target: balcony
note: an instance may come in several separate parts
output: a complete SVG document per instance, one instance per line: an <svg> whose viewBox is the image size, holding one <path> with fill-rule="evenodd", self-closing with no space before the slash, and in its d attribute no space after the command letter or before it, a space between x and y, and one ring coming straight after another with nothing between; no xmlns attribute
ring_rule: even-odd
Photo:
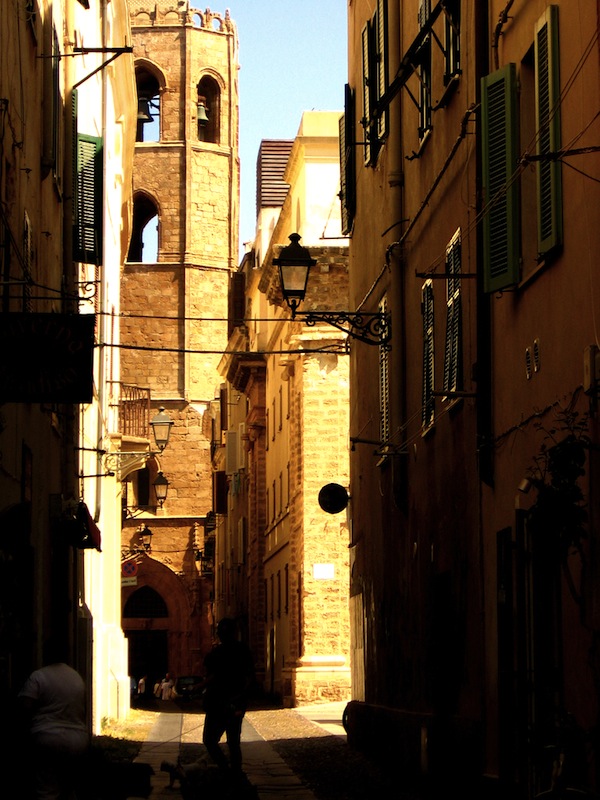
<svg viewBox="0 0 600 800"><path fill-rule="evenodd" d="M151 394L150 389L126 384L121 384L121 397L119 407L119 432L125 437L134 437L150 439L150 410Z"/></svg>

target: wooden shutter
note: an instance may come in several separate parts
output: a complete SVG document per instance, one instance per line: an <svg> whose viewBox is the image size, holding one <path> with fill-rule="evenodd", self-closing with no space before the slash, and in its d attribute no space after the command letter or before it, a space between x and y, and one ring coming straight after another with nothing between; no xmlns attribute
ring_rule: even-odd
<svg viewBox="0 0 600 800"><path fill-rule="evenodd" d="M433 423L434 413L434 321L433 288L432 280L427 280L422 288L423 345L423 376L422 399L422 421L423 427L428 427Z"/></svg>
<svg viewBox="0 0 600 800"><path fill-rule="evenodd" d="M362 45L363 96L363 112L362 123L364 131L363 139L364 143L363 151L365 164L371 163L372 156L371 141L371 88L370 61L370 23L366 24L361 33Z"/></svg>
<svg viewBox="0 0 600 800"><path fill-rule="evenodd" d="M387 0L377 0L376 25L376 32L377 36L376 49L377 87L377 100L379 101L384 95L388 85L388 55L387 38L388 34L387 7ZM386 107L379 117L377 123L377 134L380 142L387 134L389 113Z"/></svg>
<svg viewBox="0 0 600 800"><path fill-rule="evenodd" d="M389 350L384 347L379 347L379 394L380 416L380 441L383 446L390 440L390 401ZM387 313L387 298L383 298L379 305L379 313Z"/></svg>
<svg viewBox="0 0 600 800"><path fill-rule="evenodd" d="M345 89L345 97L344 114L340 117L339 126L340 170L340 194L342 234L347 235L351 234L355 213L355 157L354 124L354 92L347 83Z"/></svg>
<svg viewBox="0 0 600 800"><path fill-rule="evenodd" d="M460 232L458 232L448 246L446 253L447 293L447 312L444 369L444 390L450 392L461 388L462 382L462 324L460 275L461 271L461 241Z"/></svg>
<svg viewBox="0 0 600 800"><path fill-rule="evenodd" d="M518 159L518 140L516 98L516 64L510 63L494 73L482 78L482 141L484 212L483 224L484 244L484 291L493 292L515 284L519 278L519 234L520 218L518 182L515 178Z"/></svg>
<svg viewBox="0 0 600 800"><path fill-rule="evenodd" d="M75 234L75 260L92 264L100 264L102 259L102 233L103 211L102 203L103 189L103 177L102 138L77 133L76 213Z"/></svg>
<svg viewBox="0 0 600 800"><path fill-rule="evenodd" d="M246 299L245 292L245 274L242 272L235 272L230 278L228 301L229 308L228 311L228 336L231 336L235 328L244 324Z"/></svg>
<svg viewBox="0 0 600 800"><path fill-rule="evenodd" d="M535 62L536 114L536 128L538 135L536 146L536 154L543 157L536 164L538 214L538 250L540 258L562 243L562 192L561 165L559 161L545 156L560 149L561 143L560 132L558 24L558 7L554 5L548 7L536 27L534 44Z"/></svg>

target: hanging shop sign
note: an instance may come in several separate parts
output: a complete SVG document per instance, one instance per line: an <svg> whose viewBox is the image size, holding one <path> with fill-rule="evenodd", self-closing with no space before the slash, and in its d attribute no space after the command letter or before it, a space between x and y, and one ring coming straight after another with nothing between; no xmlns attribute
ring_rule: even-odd
<svg viewBox="0 0 600 800"><path fill-rule="evenodd" d="M0 314L0 346L2 354L0 361L0 402L79 403L90 403L93 397L93 351L95 316L42 313L10 313Z"/></svg>

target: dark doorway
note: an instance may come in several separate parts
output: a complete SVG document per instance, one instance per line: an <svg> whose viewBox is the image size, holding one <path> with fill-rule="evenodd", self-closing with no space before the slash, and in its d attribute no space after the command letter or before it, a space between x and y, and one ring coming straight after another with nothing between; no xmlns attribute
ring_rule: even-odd
<svg viewBox="0 0 600 800"><path fill-rule="evenodd" d="M129 675L139 680L143 675L147 675L146 691L150 693L156 681L160 681L169 669L168 660L168 635L166 630L130 630L125 632L129 646L129 658L128 663Z"/></svg>

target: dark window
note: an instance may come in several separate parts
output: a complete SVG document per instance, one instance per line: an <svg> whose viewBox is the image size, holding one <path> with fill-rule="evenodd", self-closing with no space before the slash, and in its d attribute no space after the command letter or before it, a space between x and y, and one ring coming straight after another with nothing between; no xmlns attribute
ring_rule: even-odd
<svg viewBox="0 0 600 800"><path fill-rule="evenodd" d="M157 78L147 69L143 66L137 66L135 72L138 101L138 112L136 138L136 142L155 142L160 140L160 128L161 106L160 87Z"/></svg>
<svg viewBox="0 0 600 800"><path fill-rule="evenodd" d="M134 198L132 231L127 260L131 262L150 263L156 263L158 256L158 245L159 223L158 209L153 199L144 193L139 193Z"/></svg>
<svg viewBox="0 0 600 800"><path fill-rule="evenodd" d="M150 472L147 466L137 471L137 503L138 507L146 507L150 505Z"/></svg>
<svg viewBox="0 0 600 800"><path fill-rule="evenodd" d="M220 91L219 86L215 80L209 76L204 76L197 85L197 125L198 141L220 144Z"/></svg>

